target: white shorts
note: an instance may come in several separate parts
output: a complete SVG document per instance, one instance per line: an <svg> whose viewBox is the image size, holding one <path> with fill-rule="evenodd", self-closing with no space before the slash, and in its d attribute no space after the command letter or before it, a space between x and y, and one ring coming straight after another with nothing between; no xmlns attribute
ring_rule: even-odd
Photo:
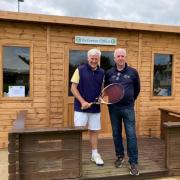
<svg viewBox="0 0 180 180"><path fill-rule="evenodd" d="M74 125L77 126L87 126L88 124L88 129L91 130L99 130L101 129L100 114L101 113L93 113L79 112L75 111L74 114Z"/></svg>

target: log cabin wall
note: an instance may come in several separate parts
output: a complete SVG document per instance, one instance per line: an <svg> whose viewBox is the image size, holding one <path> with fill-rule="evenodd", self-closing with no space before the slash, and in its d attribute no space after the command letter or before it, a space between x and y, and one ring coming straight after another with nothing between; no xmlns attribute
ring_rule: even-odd
<svg viewBox="0 0 180 180"><path fill-rule="evenodd" d="M180 105L180 34L172 28L169 30L173 32L168 32L168 28L164 27L164 33L162 28L158 27L154 30L148 30L149 26L143 25L135 29L134 26L127 26L125 23L121 28L116 26L110 28L101 24L99 26L96 20L92 20L96 26L90 24L81 26L85 21L74 17L76 24L70 24L52 21L51 24L38 18L38 23L33 21L33 19L25 21L17 19L16 20L6 19L0 20L0 62L1 74L2 72L2 46L7 44L10 45L28 45L31 49L31 72L30 86L32 91L30 98L19 99L3 98L1 92L0 103L0 148L7 147L7 142L8 132L11 128L14 121L19 110L28 110L26 125L27 128L50 127L56 127L69 126L73 125L72 121L73 115L73 108L72 99L68 95L68 82L69 50L87 50L96 47L103 51L113 51L118 47L126 48L127 52L128 64L136 68L140 72L141 86L141 94L136 102L137 128L137 132L139 136L154 136L159 137L160 133L160 113L158 110L159 107L170 107L178 108ZM157 98L152 97L152 69L153 53L169 53L174 55L173 73L173 96L170 98L161 97ZM90 45L81 45L73 43L76 35L84 36L105 37L117 37L117 46ZM106 105L102 105L102 127L101 136L111 136L111 128ZM23 15L23 19L28 19L28 15ZM51 19L51 16L46 16L50 19ZM2 87L2 78L1 85Z"/></svg>
<svg viewBox="0 0 180 180"><path fill-rule="evenodd" d="M137 31L130 31L120 30L116 31L113 29L96 28L88 27L61 26L55 26L51 25L50 29L51 59L51 82L50 80L51 86L51 108L50 112L51 126L55 127L60 125L69 125L69 126L73 125L72 118L73 120L73 104L69 102L71 102L71 97L68 97L68 88L67 90L68 84L67 82L68 78L68 67L69 63L68 56L69 50L87 50L91 48L97 47L102 50L109 51L114 51L114 47L101 46L97 45L80 45L74 44L74 38L76 35L89 36L102 37L100 36L109 37L117 37L118 41L118 46L122 47L127 48L128 54L128 63L134 67L138 69L138 57L139 35ZM102 105L102 125L101 136L111 136L111 128L109 120L108 112L107 111L107 107ZM60 121L58 119L63 119L62 114L64 114L64 120ZM62 107L63 102L62 102L64 98L64 107ZM63 90L64 86L67 87ZM62 77L64 73L64 79Z"/></svg>
<svg viewBox="0 0 180 180"><path fill-rule="evenodd" d="M179 109L180 103L180 34L176 34L161 32L142 32L142 45L140 50L141 54L141 63L139 71L140 72L141 84L142 87L140 96L138 100L139 101L138 114L138 120L140 125L138 130L140 135L159 136L160 132L160 113L158 110L159 107L169 107ZM152 72L152 56L154 52L162 53L166 53L173 54L174 58L173 61L173 71L174 71L172 84L173 88L172 91L173 94L171 98L166 98L162 97L154 98L152 96L152 81L151 79L153 75Z"/></svg>
<svg viewBox="0 0 180 180"><path fill-rule="evenodd" d="M47 51L47 25L39 24L28 23L5 21L0 21L0 43L2 48L2 45L18 45L22 46L26 45L30 46L32 51L31 56L33 71L30 84L32 92L30 99L16 99L8 98L10 99L5 99L1 96L0 105L0 148L7 147L7 132L11 129L13 121L15 120L18 111L22 109L28 110L26 125L26 127L43 127L48 126L49 122L48 106L49 106L48 98L49 94L49 83L48 78L49 74L48 70L49 62ZM3 62L1 57L1 63ZM1 64L1 68L2 68L2 64ZM1 53L2 56L2 49ZM1 84L2 87L2 81Z"/></svg>

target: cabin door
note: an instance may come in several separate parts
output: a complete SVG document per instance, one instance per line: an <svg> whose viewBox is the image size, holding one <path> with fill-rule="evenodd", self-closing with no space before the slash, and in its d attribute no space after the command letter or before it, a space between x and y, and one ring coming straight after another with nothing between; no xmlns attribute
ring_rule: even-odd
<svg viewBox="0 0 180 180"><path fill-rule="evenodd" d="M70 82L72 76L75 70L78 66L79 65L87 62L87 51L93 47L89 47L87 46L85 47L75 47L67 48L65 54L66 52L65 60L66 64L65 73L65 86L66 88L64 102L65 100L65 106L64 117L65 117L64 121L64 125L67 126L73 126L74 124L73 125L74 107L73 109L74 98L70 90L71 83ZM108 110L106 105L101 105L101 121L102 129L100 133L100 136L107 136L111 135L111 129L109 117ZM109 69L113 64L114 63L113 58L113 49L112 51L108 49L109 50L104 49L100 47L96 47L101 50L102 55L101 56L100 67L101 67L105 70Z"/></svg>

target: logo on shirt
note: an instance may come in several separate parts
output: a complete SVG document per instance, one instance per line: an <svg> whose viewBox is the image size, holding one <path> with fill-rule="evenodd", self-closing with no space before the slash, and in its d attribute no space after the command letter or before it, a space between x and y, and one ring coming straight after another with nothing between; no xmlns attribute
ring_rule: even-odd
<svg viewBox="0 0 180 180"><path fill-rule="evenodd" d="M129 79L130 77L130 75L126 75L126 73L123 77L126 79Z"/></svg>
<svg viewBox="0 0 180 180"><path fill-rule="evenodd" d="M117 74L112 76L112 80L113 79L117 81L121 78L119 77L122 77L126 79L129 79L130 77L130 75L124 74L126 75L122 75L119 71Z"/></svg>

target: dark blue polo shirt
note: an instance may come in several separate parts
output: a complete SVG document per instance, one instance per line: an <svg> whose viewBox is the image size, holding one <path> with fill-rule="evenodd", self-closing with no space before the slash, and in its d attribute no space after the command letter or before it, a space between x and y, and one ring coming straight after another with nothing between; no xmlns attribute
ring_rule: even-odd
<svg viewBox="0 0 180 180"><path fill-rule="evenodd" d="M81 65L78 67L80 79L77 88L79 91L82 97L88 102L94 102L99 95L100 95L103 81L104 75L104 70L99 67L98 66L96 70L92 70L89 64L83 64L85 65ZM74 107L75 111L82 112L95 113L99 113L100 111L100 105L93 105L89 108L84 110L81 109L81 105L79 101L75 98Z"/></svg>
<svg viewBox="0 0 180 180"><path fill-rule="evenodd" d="M105 79L105 86L106 86L112 83L119 83L123 86L124 90L124 95L123 99L119 102L109 106L116 106L121 107L134 106L134 102L136 99L140 91L140 81L138 73L135 69L129 66L128 67L126 63L125 66L125 68L119 72L116 66L110 69L106 72Z"/></svg>

